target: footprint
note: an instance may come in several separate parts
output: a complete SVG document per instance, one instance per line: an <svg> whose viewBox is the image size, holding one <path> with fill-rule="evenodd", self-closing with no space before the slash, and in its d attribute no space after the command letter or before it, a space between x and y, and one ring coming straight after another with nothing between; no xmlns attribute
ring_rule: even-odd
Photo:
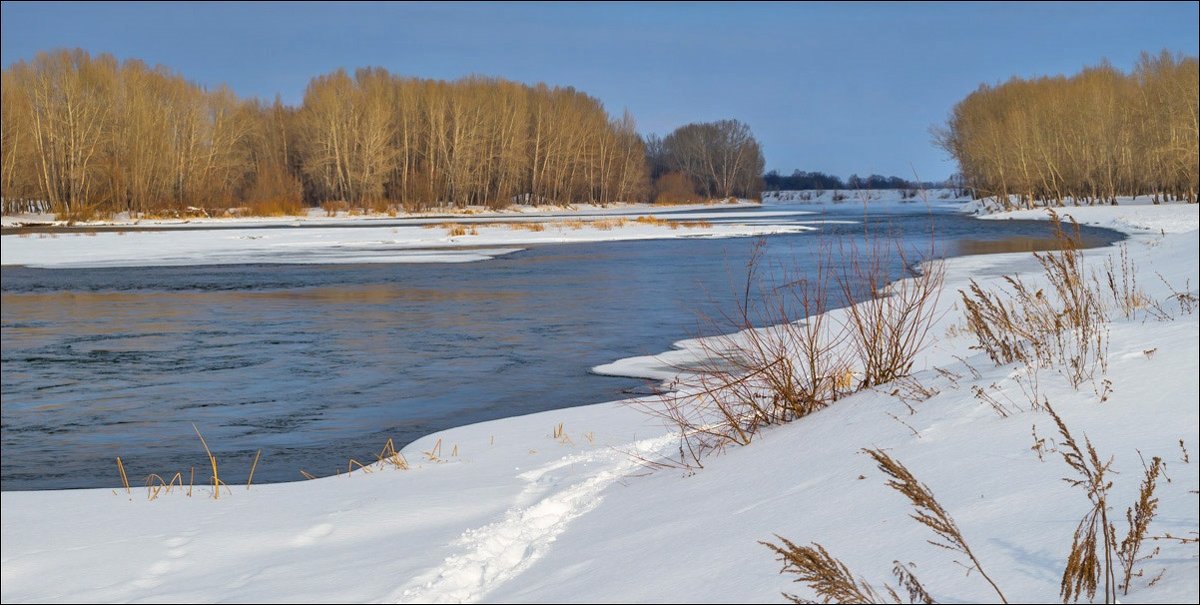
<svg viewBox="0 0 1200 605"><path fill-rule="evenodd" d="M178 536L168 539L166 542L166 546L169 548L180 548L190 543L191 539L187 537L183 536Z"/></svg>
<svg viewBox="0 0 1200 605"><path fill-rule="evenodd" d="M310 545L332 533L333 529L333 525L329 523L322 523L312 527L293 539L291 543L293 547L302 547Z"/></svg>

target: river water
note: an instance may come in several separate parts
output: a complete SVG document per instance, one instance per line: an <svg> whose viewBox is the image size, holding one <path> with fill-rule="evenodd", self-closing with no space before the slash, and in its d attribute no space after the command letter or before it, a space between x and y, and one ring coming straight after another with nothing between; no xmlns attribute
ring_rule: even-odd
<svg viewBox="0 0 1200 605"><path fill-rule="evenodd" d="M588 369L624 357L662 352L678 339L730 330L705 318L732 312L755 239L696 239L544 245L485 262L459 264L265 265L90 269L41 269L7 266L2 271L2 489L15 490L113 486L119 482L114 459L121 456L131 477L172 473L207 464L192 424L202 431L231 483L244 480L256 450L263 449L254 482L298 481L301 469L320 477L344 468L349 458L370 462L389 437L400 446L430 432L473 422L629 397L649 388L641 380L596 376ZM1029 221L981 221L949 212L888 213L865 218L860 210L794 217L817 231L767 237L764 278L782 266L801 271L823 250L839 251L838 238L886 232L911 251L909 263L935 245L938 254L951 255L1052 248L1049 224ZM1082 229L1087 246L1109 245L1122 237L1110 230ZM808 209L776 205L769 210ZM903 271L897 255L892 270Z"/></svg>

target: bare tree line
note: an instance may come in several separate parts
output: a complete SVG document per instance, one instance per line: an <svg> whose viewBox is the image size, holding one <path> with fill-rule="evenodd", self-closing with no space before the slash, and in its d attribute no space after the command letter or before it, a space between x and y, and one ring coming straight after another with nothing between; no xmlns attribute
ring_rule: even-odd
<svg viewBox="0 0 1200 605"><path fill-rule="evenodd" d="M1155 56L1145 53L1129 75L1105 63L1070 77L1015 78L996 86L983 85L954 107L945 129L935 130L935 141L959 162L967 185L980 197L997 196L1006 201L1011 196L1027 206L1037 203L1062 204L1068 197L1076 203L1114 203L1117 196L1147 195L1196 202L1198 185L1198 120L1200 116L1197 57L1175 56L1165 51Z"/></svg>
<svg viewBox="0 0 1200 605"><path fill-rule="evenodd" d="M598 100L569 87L530 86L498 79L474 77L452 82L397 77L380 68L339 71L312 79L298 108L237 98L226 86L208 90L165 68L76 50L39 53L32 61L16 63L3 71L1 187L6 210L44 202L57 214L73 217L112 212L152 213L191 207L217 209L242 206L256 213L292 212L307 204L337 201L375 210L475 205L504 206L514 202L571 204L645 200L649 190L644 147L629 113L612 119Z"/></svg>
<svg viewBox="0 0 1200 605"><path fill-rule="evenodd" d="M647 153L651 174L654 179L656 201L686 201L690 198L722 198L737 197L758 198L762 190L765 162L760 146L747 125L737 120L721 120L708 123L692 123L678 128L663 138L652 135L646 141Z"/></svg>

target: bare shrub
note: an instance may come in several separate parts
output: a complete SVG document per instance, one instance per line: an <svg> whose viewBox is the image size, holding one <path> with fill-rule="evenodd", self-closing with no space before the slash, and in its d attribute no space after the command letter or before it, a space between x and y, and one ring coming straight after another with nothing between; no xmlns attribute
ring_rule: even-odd
<svg viewBox="0 0 1200 605"><path fill-rule="evenodd" d="M692 182L683 172L669 172L661 176L654 181L654 204L688 204L701 202L702 198L697 194Z"/></svg>
<svg viewBox="0 0 1200 605"><path fill-rule="evenodd" d="M1149 303L1149 298L1142 289L1138 286L1136 270L1128 255L1128 245L1122 244L1119 248L1119 258L1115 260L1110 256L1105 263L1105 282L1115 307L1127 318L1132 317L1137 311L1146 307Z"/></svg>
<svg viewBox="0 0 1200 605"><path fill-rule="evenodd" d="M847 308L845 324L848 339L856 355L864 388L886 383L909 374L916 356L924 347L936 318L936 310L945 276L944 263L938 259L926 262L918 273L906 277L889 270L889 263L896 257L907 270L907 255L899 242L894 242L890 254L888 245L874 238L867 240L865 251L852 243L843 246L842 252L846 262L834 280L847 301L861 301Z"/></svg>
<svg viewBox="0 0 1200 605"><path fill-rule="evenodd" d="M703 355L697 366L684 369L695 376L694 387L664 396L662 405L647 408L680 428L683 441L681 452L699 466L702 455L730 444L747 445L762 426L787 422L822 409L849 390L849 364L838 351L845 334L826 316L829 309L830 262L827 249L802 279L785 270L779 280L757 284L765 243L758 242L747 264L746 277L735 313L722 319L716 330L735 333L700 340ZM755 322L768 324L756 329Z"/></svg>
<svg viewBox="0 0 1200 605"><path fill-rule="evenodd" d="M680 368L692 383L642 407L681 429L680 463L701 466L702 456L731 444L748 445L763 426L789 422L821 409L854 390L878 385L908 375L932 325L944 274L941 262L931 262L921 274L889 285L888 281L900 276L889 271L883 246L875 246L869 256L860 259L857 247L842 248L845 264L840 271L833 264L831 247L824 247L802 276L778 266L778 279L758 283L765 243L759 242L750 258L735 312L724 318L714 331L728 335L701 339L702 359L693 367ZM829 317L831 291L858 303L846 310L846 320L836 322ZM856 380L855 369L861 369L862 380ZM650 218L638 217L637 222L650 222Z"/></svg>

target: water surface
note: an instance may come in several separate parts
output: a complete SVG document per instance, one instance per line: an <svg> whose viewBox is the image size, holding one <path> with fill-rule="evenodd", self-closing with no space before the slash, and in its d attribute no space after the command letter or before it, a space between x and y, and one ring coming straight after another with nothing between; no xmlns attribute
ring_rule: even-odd
<svg viewBox="0 0 1200 605"><path fill-rule="evenodd" d="M624 357L662 352L677 340L729 328L696 318L731 313L755 239L679 239L589 244L543 245L493 260L467 264L264 265L50 270L5 266L2 275L2 485L4 490L112 486L119 483L114 458L122 456L131 477L173 473L206 463L191 424L198 426L221 460L223 477L242 482L257 449L264 450L255 482L298 480L301 468L316 475L331 475L351 458L368 461L390 437L400 446L430 432L478 421L623 398L648 388L641 381L592 375L589 368ZM1041 249L1054 244L1048 224L1035 221L980 221L952 213L877 215L865 225L873 233L893 233L911 253L909 263L929 249L932 236L939 253L948 255ZM802 270L839 235L858 236L864 231L862 210L794 218L818 227L818 232L767 237L766 278L781 265ZM1121 238L1114 231L1083 229L1087 245L1105 245ZM902 261L894 256L891 268L900 275Z"/></svg>

